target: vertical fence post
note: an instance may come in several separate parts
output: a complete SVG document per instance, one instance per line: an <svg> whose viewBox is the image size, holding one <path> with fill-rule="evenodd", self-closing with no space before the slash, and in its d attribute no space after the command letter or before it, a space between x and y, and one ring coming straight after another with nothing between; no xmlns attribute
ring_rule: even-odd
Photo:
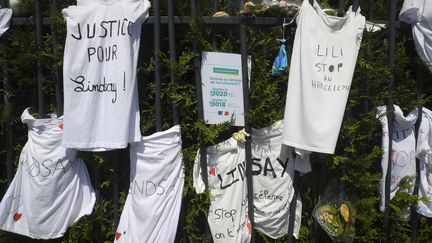
<svg viewBox="0 0 432 243"><path fill-rule="evenodd" d="M249 123L249 120L246 114L249 110L250 106L249 101L249 77L248 62L247 45L247 41L246 26L244 22L244 17L245 16L241 15L241 19L239 27L240 33L241 58L242 70L243 95L244 109L245 116L244 117L245 126L244 128L246 133L251 134L251 127ZM254 243L255 241L255 234L254 230L255 226L254 215L253 192L252 162L251 141L251 137L247 137L245 144L245 152L247 183L248 207L248 214L251 226L251 242ZM240 10L244 4L244 0L240 0Z"/></svg>
<svg viewBox="0 0 432 243"><path fill-rule="evenodd" d="M116 229L118 225L119 221L119 211L118 213L119 205L119 196L118 179L119 169L118 171L119 150L115 150L111 152L113 156L109 156L112 160L113 170L112 178L113 188L113 210L114 224L114 228Z"/></svg>
<svg viewBox="0 0 432 243"><path fill-rule="evenodd" d="M198 45L195 41L193 45L194 52L198 55L194 59L194 63L195 83L198 111L198 119L200 122L204 122L203 100L202 95L201 70L201 60ZM206 188L208 188L207 160L207 156L205 143L203 134L200 130L199 134L200 152L200 156L201 176ZM191 16L195 24L197 19L196 8L196 0L191 0Z"/></svg>
<svg viewBox="0 0 432 243"><path fill-rule="evenodd" d="M217 12L219 8L219 5L218 0L213 0L213 14ZM217 47L217 40L215 35L213 33L212 38L212 45L213 49L216 49ZM213 26L213 29L215 29L215 26Z"/></svg>
<svg viewBox="0 0 432 243"><path fill-rule="evenodd" d="M227 0L227 11L228 15L232 16L233 12L233 5L232 1L234 0Z"/></svg>
<svg viewBox="0 0 432 243"><path fill-rule="evenodd" d="M418 222L417 203L419 202L414 202L411 206L411 216L410 214L412 231L411 236L411 242L416 242L418 233ZM417 82L417 97L421 99L424 84L424 80L422 66L418 64L416 76ZM413 193L414 196L419 194L420 172L421 174L420 167L420 160L416 157L416 175ZM415 149L417 150L418 137L419 129L422 119L422 107L421 104L418 108L418 115L417 120L415 126L415 137L416 141L415 145L416 145Z"/></svg>
<svg viewBox="0 0 432 243"><path fill-rule="evenodd" d="M51 27L52 43L53 52L54 72L56 84L55 86L56 94L56 112L58 116L62 115L63 113L63 106L62 77L60 67L58 64L58 52L57 48L58 42L57 34L55 28L55 27L52 23ZM55 16L57 9L57 0L50 0L50 12L51 16Z"/></svg>
<svg viewBox="0 0 432 243"><path fill-rule="evenodd" d="M37 63L37 83L38 105L38 112L40 116L40 117L44 117L44 102L43 87L43 83L42 62L40 52L42 49L42 37L43 33L42 26L42 0L35 0L35 13L36 35L36 41Z"/></svg>
<svg viewBox="0 0 432 243"><path fill-rule="evenodd" d="M369 0L368 3L368 7L367 12L368 10L367 18L368 20L372 20L374 18L373 16L375 8L375 1L373 0Z"/></svg>
<svg viewBox="0 0 432 243"><path fill-rule="evenodd" d="M338 3L338 16L341 17L345 15L345 4L344 0L339 0Z"/></svg>
<svg viewBox="0 0 432 243"><path fill-rule="evenodd" d="M202 95L201 70L201 55L200 51L198 47L198 43L196 41L193 44L193 48L194 52L197 56L194 59L194 69L195 81L196 95L198 110L198 119L200 122L204 122L203 100ZM199 136L200 157L201 177L207 190L209 186L208 182L207 157L207 152L203 133L200 129L198 136ZM198 23L197 22L197 13L196 0L191 0L191 16L194 24ZM207 219L205 217L204 222L204 226L206 234L210 234L210 231Z"/></svg>
<svg viewBox="0 0 432 243"><path fill-rule="evenodd" d="M294 231L295 220L296 214L297 201L299 190L300 179L300 175L298 171L294 171L293 183L293 187L294 195L291 202L289 211L289 215L288 234L288 243L292 243L295 242Z"/></svg>
<svg viewBox="0 0 432 243"><path fill-rule="evenodd" d="M213 0L213 12L217 12L219 7L219 1L217 0Z"/></svg>
<svg viewBox="0 0 432 243"><path fill-rule="evenodd" d="M390 206L389 208L390 200L391 174L392 168L392 146L393 124L394 110L393 106L394 104L393 100L394 84L394 76L395 54L396 28L396 5L395 0L388 0L389 22L389 31L388 38L389 42L388 53L388 65L391 71L391 75L389 79L389 94L387 102L387 118L388 122L389 148L389 153L387 169L385 181L385 211L384 224L385 242L390 242Z"/></svg>
<svg viewBox="0 0 432 243"><path fill-rule="evenodd" d="M156 131L162 131L162 123L161 100L161 91L160 68L160 48L161 44L160 35L161 22L160 13L160 0L154 0L154 20L155 18L154 25L154 53L155 51L154 58L155 72L154 76L155 82L155 99L156 121Z"/></svg>
<svg viewBox="0 0 432 243"><path fill-rule="evenodd" d="M353 0L353 11L356 12L358 10L359 6L359 0Z"/></svg>
<svg viewBox="0 0 432 243"><path fill-rule="evenodd" d="M6 137L6 147L7 151L6 156L6 165L8 184L10 184L12 180L13 176L12 162L13 158L13 140L12 127L10 119L11 109L9 97L9 89L8 70L8 66L7 64L3 64L3 91L4 111L4 115L5 113L7 119L5 123Z"/></svg>
<svg viewBox="0 0 432 243"><path fill-rule="evenodd" d="M12 159L13 161L13 140L12 125L10 120L11 104L10 106L9 93L10 91L8 73L8 66L5 62L3 65L2 77L3 81L3 91L4 111L3 111L6 116L7 120L5 121L4 126L6 133L6 171L7 175L8 185L12 182L13 176ZM5 0L1 0L1 7L9 7L9 1Z"/></svg>
<svg viewBox="0 0 432 243"><path fill-rule="evenodd" d="M169 45L170 59L171 63L175 63L176 61L176 53L175 36L174 15L174 11L173 0L168 0L167 4L168 12L168 23ZM173 121L174 125L175 125L180 123L179 118L178 107L176 102L173 102L172 105L173 117ZM175 71L171 68L170 70L171 82L175 82Z"/></svg>

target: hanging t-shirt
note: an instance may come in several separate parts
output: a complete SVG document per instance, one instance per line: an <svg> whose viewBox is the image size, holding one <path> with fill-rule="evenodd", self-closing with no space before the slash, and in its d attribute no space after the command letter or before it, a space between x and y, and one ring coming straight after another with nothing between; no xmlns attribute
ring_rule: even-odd
<svg viewBox="0 0 432 243"><path fill-rule="evenodd" d="M294 151L281 143L282 126L283 122L279 121L271 126L260 129L252 129L252 148L253 192L255 228L265 234L276 239L286 234L288 229L289 215L289 207L293 197L292 179L295 165L299 161L294 161ZM248 223L247 216L247 192L245 156L244 144L238 142L231 138L217 145L207 148L209 188L213 196L208 219L214 242L249 242L250 237L244 229L243 225ZM199 151L194 166L194 186L197 192L204 192L204 186L201 176ZM298 236L301 220L301 200L298 196L295 219L294 236ZM229 212L230 217L221 217L223 211ZM236 226L239 230L239 234L229 234L226 232L235 232ZM226 235L235 236L229 239ZM300 160L300 156L296 156L296 160Z"/></svg>
<svg viewBox="0 0 432 243"><path fill-rule="evenodd" d="M63 118L34 119L29 113L27 108L21 116L23 123L28 124L28 140L21 152L17 171L9 187L0 204L0 229L38 239L51 239L63 236L68 227L78 220L82 216L91 214L95 201L95 195L86 166L82 160L76 158L76 151L72 149L67 149L61 146Z"/></svg>
<svg viewBox="0 0 432 243"><path fill-rule="evenodd" d="M130 153L131 166L130 175L130 186L129 191L116 233L114 242L174 242L181 207L182 195L184 184L184 177L182 156L181 149L181 139L180 126L177 125L168 130L155 133L153 135L142 137L141 142L131 144Z"/></svg>
<svg viewBox="0 0 432 243"><path fill-rule="evenodd" d="M63 146L91 151L102 151L126 147L129 142L135 142L140 140L138 94L136 79L137 58L140 40L141 25L147 17L150 4L147 0L80 0L77 6L70 6L62 11L67 23L67 32L65 48L63 69L64 77L64 123Z"/></svg>
<svg viewBox="0 0 432 243"><path fill-rule="evenodd" d="M401 109L395 105L392 140L392 157L391 159L392 163L390 193L390 199L392 199L400 188L399 186L401 179L407 176L415 176L416 172L416 164L415 135L414 128L417 117L417 110L414 110L405 117ZM389 151L389 147L388 120L386 114L386 106L379 106L377 117L380 121L382 126L382 146L383 152L381 165L382 169L382 176L380 180L380 188L381 198L380 209L384 212L385 196L385 180L387 172ZM408 193L412 193L412 187Z"/></svg>
<svg viewBox="0 0 432 243"><path fill-rule="evenodd" d="M315 0L312 6L308 1L303 1L296 20L298 26L296 31L292 54L286 103L282 143L296 148L323 153L334 153L335 148L350 88L357 57L365 24L365 18L360 13L360 8L355 13L350 8L344 17L327 16Z"/></svg>
<svg viewBox="0 0 432 243"><path fill-rule="evenodd" d="M244 146L238 143L233 137L221 143L207 148L207 164L209 189L212 196L208 216L207 218L214 243L245 243L250 242L251 236L251 226L248 215L246 174ZM200 158L200 152L198 151L193 170L194 178L194 186L197 193L202 193L205 187L201 177Z"/></svg>
<svg viewBox="0 0 432 243"><path fill-rule="evenodd" d="M418 133L417 152L417 157L420 161L420 171L419 196L427 199L428 201L419 200L418 205L417 212L427 217L432 217L432 111L424 107L422 109L422 118Z"/></svg>
<svg viewBox="0 0 432 243"><path fill-rule="evenodd" d="M418 53L421 59L425 62L431 72L432 70L432 1L428 0L405 0L399 15L399 20L400 20L412 25L412 30L415 46Z"/></svg>
<svg viewBox="0 0 432 243"><path fill-rule="evenodd" d="M10 21L12 14L12 10L9 8L3 8L1 9L0 10L0 36L2 36L9 28Z"/></svg>
<svg viewBox="0 0 432 243"><path fill-rule="evenodd" d="M293 182L295 165L299 162L294 160L296 158L300 159L300 156L296 156L293 149L281 143L283 123L281 120L269 127L258 129L252 129L252 158L253 189L254 191L253 200L255 208L254 214L255 218L255 228L265 234L275 239L282 237L288 232L289 216L289 212L290 204L294 195ZM301 222L301 212L302 204L299 196L296 205L296 211L294 229L294 235L297 239L299 233Z"/></svg>

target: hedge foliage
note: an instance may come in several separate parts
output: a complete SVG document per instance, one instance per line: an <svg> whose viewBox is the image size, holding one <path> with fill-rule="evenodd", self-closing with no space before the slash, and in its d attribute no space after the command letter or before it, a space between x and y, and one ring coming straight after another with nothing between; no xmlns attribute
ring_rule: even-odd
<svg viewBox="0 0 432 243"><path fill-rule="evenodd" d="M431 77L417 57L409 29L399 29L397 33L396 64L392 71L388 67L388 30L371 33L365 31L361 47L335 155L314 154L312 158L312 172L302 177L300 186L303 203L302 224L299 242L332 242L316 224L311 215L313 209L326 182L333 178L338 178L345 183L347 191L357 210L356 233L355 242L381 242L385 236L383 229L384 214L379 211L379 181L381 174L381 127L376 117L376 107L385 104L389 96L407 113L418 105L430 106L432 101L430 81ZM192 170L194 158L199 145L197 135L202 132L207 146L229 138L237 129L226 124L218 125L206 125L198 120L194 70L194 58L200 56L200 52L194 52L194 44L201 51L215 51L240 53L239 30L237 26L207 26L200 17L212 15L212 1L198 1L198 22L176 26L176 46L178 57L174 63L169 60L168 49L168 32L166 24L162 28L162 50L158 54L162 60L162 94L163 128L167 129L173 124L171 106L173 102L178 104L181 123L186 177L183 205L186 214L182 219L177 233L179 242L209 242L211 238L204 225L210 198L209 193L196 195L192 186ZM7 77L9 86L2 85L2 94L6 93L12 104L7 110L1 102L0 126L0 196L7 190L6 157L7 153L6 132L8 126L12 126L13 138L13 169L17 168L20 152L27 139L27 127L20 122L21 111L30 106L37 110L36 60L39 55L43 64L43 88L46 112L56 112L55 70L62 67L62 57L65 34L65 26L60 10L76 1L44 0L44 15L52 18L53 26L44 26L43 47L38 51L36 47L32 0L21 0L16 16L30 16L30 25L14 26L0 39L0 68ZM120 214L127 194L129 183L129 160L127 150L102 153L81 153L89 169L98 198L93 214L83 218L71 227L63 238L49 242L113 242L115 230L114 213ZM278 50L282 27L262 27L251 24L247 26L247 52L252 58L252 67L250 99L251 108L247 114L253 127L263 127L283 118L289 70L283 77L276 78L271 75L271 65ZM141 115L141 131L145 136L155 132L155 122L153 25L143 24L138 74ZM391 202L391 242L406 242L410 240L411 229L409 223L402 216L402 209L419 198L401 192ZM372 13L369 17L383 20L388 19L387 1L374 1L360 0L363 14ZM420 217L418 242L425 242L432 238L432 228L429 219ZM248 14L250 24L255 17L270 16L283 17L290 14L280 9L271 9L264 12ZM190 4L188 0L175 0L175 15L190 15ZM0 242L33 242L28 238L0 231ZM119 212L114 212L113 182L117 182L119 191ZM295 23L287 31L288 52L293 40L295 29ZM319 0L321 5L336 9L338 5L336 0ZM258 242L285 242L286 237L275 241L258 233ZM423 71L424 85L419 89L418 69ZM228 0L219 0L220 9L228 11ZM390 92L389 81L393 72L395 82L394 93ZM166 1L162 1L162 15L166 15ZM369 11L367 2L375 2L375 8ZM58 7L51 13L49 6L55 2ZM171 82L170 69L175 72L175 80ZM56 61L53 55L54 48L60 54ZM52 45L53 35L59 40L57 45ZM397 1L399 11L402 1ZM345 1L348 6L352 1Z"/></svg>

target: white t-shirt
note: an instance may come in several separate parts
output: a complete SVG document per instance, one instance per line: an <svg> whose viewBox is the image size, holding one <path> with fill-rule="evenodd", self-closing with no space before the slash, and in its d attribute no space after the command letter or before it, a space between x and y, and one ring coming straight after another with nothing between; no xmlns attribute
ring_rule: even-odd
<svg viewBox="0 0 432 243"><path fill-rule="evenodd" d="M266 128L252 130L253 184L253 193L255 225L256 229L273 238L279 238L287 233L289 218L289 207L293 197L292 179L295 165L298 161L294 162L293 155L293 150L281 144L282 120ZM214 242L250 242L250 233L245 226L249 223L247 215L247 192L245 156L244 144L238 142L232 138L207 149L209 187L212 197L208 219ZM199 194L204 191L204 184L201 178L200 157L198 152L194 167L194 187ZM301 221L301 202L300 197L297 202L295 221L294 235L298 237Z"/></svg>
<svg viewBox="0 0 432 243"><path fill-rule="evenodd" d="M255 228L274 239L284 236L288 232L289 216L289 210L290 204L294 195L293 182L295 165L298 163L295 158L301 159L298 155L294 157L294 153L293 149L281 144L283 121L278 121L271 126L259 129L252 129L253 186L254 196L253 200L255 208L254 214L255 218ZM294 235L297 239L299 233L301 222L301 215L302 203L300 197L297 199L294 229Z"/></svg>
<svg viewBox="0 0 432 243"><path fill-rule="evenodd" d="M432 111L424 107L422 109L422 119L419 128L417 142L417 146L415 149L415 123L418 118L418 109L414 109L405 118L399 107L395 105L395 119L393 125L392 150L393 148L392 161L392 176L390 198L393 198L399 188L399 183L402 178L406 176L416 176L416 163L415 158L418 158L420 162L420 173L419 190L418 195L427 199L428 201L418 200L417 212L422 215L428 217L432 217ZM383 171L380 183L382 200L379 208L384 211L385 183L385 178L387 170L388 160L388 124L387 117L382 115L386 113L386 106L378 107L378 112L377 116L382 124L383 134L382 142L383 150L382 167ZM412 194L413 187L410 191ZM412 183L415 183L413 178Z"/></svg>
<svg viewBox="0 0 432 243"><path fill-rule="evenodd" d="M360 8L355 13L350 8L347 12L345 17L336 17L326 15L315 0L313 5L304 0L297 17L297 28L293 48L285 110L283 137L282 142L287 145L301 149L323 153L334 153L335 148L350 88L357 57L365 24L365 18L360 13Z"/></svg>
<svg viewBox="0 0 432 243"><path fill-rule="evenodd" d="M390 200L394 197L399 189L399 184L402 179L407 176L415 176L416 172L415 131L414 127L417 119L417 110L411 112L405 117L401 109L395 105L392 141L392 163L390 193ZM379 106L377 117L380 121L382 126L382 146L383 152L381 164L382 170L382 176L380 180L380 186L381 198L380 209L384 212L385 196L385 181L388 165L389 147L388 120L386 114L386 106ZM409 193L412 193L412 187Z"/></svg>
<svg viewBox="0 0 432 243"><path fill-rule="evenodd" d="M182 195L184 184L184 180L183 163L181 149L181 139L180 126L177 125L165 131L154 133L153 135L142 137L141 142L131 144L130 153L131 166L130 175L130 186L129 191L116 233L114 242L174 242L181 208Z"/></svg>
<svg viewBox="0 0 432 243"><path fill-rule="evenodd" d="M251 226L248 215L246 174L244 146L238 145L235 139L231 138L221 143L207 148L207 157L208 179L211 196L211 202L207 219L210 227L212 237L214 242L225 243L245 243L250 242L251 236ZM198 150L194 166L194 186L197 193L202 193L205 187L201 177L200 158L200 153Z"/></svg>
<svg viewBox="0 0 432 243"><path fill-rule="evenodd" d="M62 144L67 147L90 151L102 151L127 147L128 142L135 142L140 140L138 94L136 79L136 71L141 29L141 25L147 17L150 4L147 0L112 0L108 1L96 0L80 0L77 6L70 6L62 11L67 23L67 33L64 56L63 72L64 78L64 132Z"/></svg>
<svg viewBox="0 0 432 243"><path fill-rule="evenodd" d="M63 236L68 227L78 220L82 216L91 214L95 201L95 195L86 166L81 159L76 158L76 150L65 148L61 146L63 118L36 119L29 114L27 108L22 115L22 121L28 125L28 140L21 152L17 171L9 187L0 204L0 229L38 239L51 239Z"/></svg>
<svg viewBox="0 0 432 243"><path fill-rule="evenodd" d="M412 31L415 45L418 53L420 57L425 63L428 67L431 72L432 70L432 1L428 0L405 0L401 9L399 17L400 20L412 25Z"/></svg>

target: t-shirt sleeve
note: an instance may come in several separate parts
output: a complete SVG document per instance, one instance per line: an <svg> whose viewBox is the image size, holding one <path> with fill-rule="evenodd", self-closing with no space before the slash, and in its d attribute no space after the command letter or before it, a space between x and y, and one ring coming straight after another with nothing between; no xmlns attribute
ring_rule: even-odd
<svg viewBox="0 0 432 243"><path fill-rule="evenodd" d="M410 24L414 22L418 19L420 15L420 11L419 0L405 0L401 9L399 16L399 20L407 23Z"/></svg>
<svg viewBox="0 0 432 243"><path fill-rule="evenodd" d="M147 0L134 0L130 1L130 6L128 6L129 11L131 11L132 20L133 22L142 23L149 17L149 10L151 5L149 1Z"/></svg>
<svg viewBox="0 0 432 243"><path fill-rule="evenodd" d="M417 158L421 159L426 161L427 157L431 157L432 153L432 118L429 114L425 113L423 113L422 121L421 122L418 133L417 144Z"/></svg>
<svg viewBox="0 0 432 243"><path fill-rule="evenodd" d="M78 22L76 21L78 17L77 11L78 12L77 6L70 6L68 7L63 9L61 12L66 21L73 23L74 23Z"/></svg>

